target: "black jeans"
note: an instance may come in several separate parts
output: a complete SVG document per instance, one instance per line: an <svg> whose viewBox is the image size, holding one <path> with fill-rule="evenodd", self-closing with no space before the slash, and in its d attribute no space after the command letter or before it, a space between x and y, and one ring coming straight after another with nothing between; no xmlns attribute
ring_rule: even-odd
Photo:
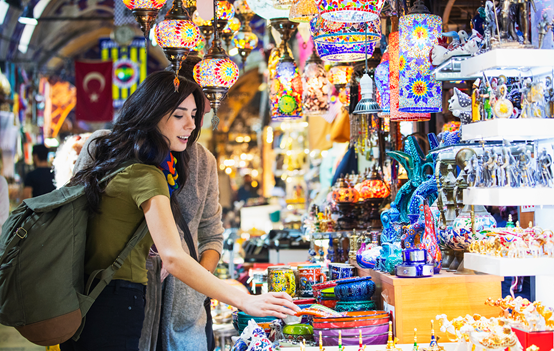
<svg viewBox="0 0 554 351"><path fill-rule="evenodd" d="M145 297L146 285L120 280L113 280L100 294L87 314L83 331L78 341L70 340L60 345L62 351L121 351L126 350L138 351L139 341L144 319Z"/></svg>

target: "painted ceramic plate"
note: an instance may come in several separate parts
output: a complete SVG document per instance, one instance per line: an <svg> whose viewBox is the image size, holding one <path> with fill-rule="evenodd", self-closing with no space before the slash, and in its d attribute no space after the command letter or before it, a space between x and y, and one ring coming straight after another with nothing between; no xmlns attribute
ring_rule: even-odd
<svg viewBox="0 0 554 351"><path fill-rule="evenodd" d="M344 278L336 280L335 282L338 284L350 283L363 281L370 280L373 278L370 276L366 276L364 277L356 277Z"/></svg>

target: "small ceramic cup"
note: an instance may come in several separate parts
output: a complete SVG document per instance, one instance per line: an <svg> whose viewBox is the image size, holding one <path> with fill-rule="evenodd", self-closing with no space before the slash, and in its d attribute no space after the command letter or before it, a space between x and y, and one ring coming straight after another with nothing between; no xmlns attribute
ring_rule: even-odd
<svg viewBox="0 0 554 351"><path fill-rule="evenodd" d="M313 297L312 285L326 281L326 276L322 272L321 265L298 265L298 296L303 297Z"/></svg>
<svg viewBox="0 0 554 351"><path fill-rule="evenodd" d="M352 277L355 276L356 269L353 265L341 263L329 263L329 269L331 276L331 280L335 280L339 279Z"/></svg>
<svg viewBox="0 0 554 351"><path fill-rule="evenodd" d="M290 267L286 266L269 266L268 269L268 292L285 292L292 297L294 297L296 293L296 287L295 276L293 271Z"/></svg>

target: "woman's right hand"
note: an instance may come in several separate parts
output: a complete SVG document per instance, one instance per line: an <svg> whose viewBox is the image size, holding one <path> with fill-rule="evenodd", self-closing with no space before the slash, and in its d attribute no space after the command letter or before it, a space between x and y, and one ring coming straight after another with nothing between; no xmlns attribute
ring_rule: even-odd
<svg viewBox="0 0 554 351"><path fill-rule="evenodd" d="M250 315L260 317L271 316L283 319L287 317L287 315L295 315L296 312L300 312L301 309L292 302L292 298L285 292L272 292L261 295L247 295L248 297L243 300L240 307L242 311Z"/></svg>

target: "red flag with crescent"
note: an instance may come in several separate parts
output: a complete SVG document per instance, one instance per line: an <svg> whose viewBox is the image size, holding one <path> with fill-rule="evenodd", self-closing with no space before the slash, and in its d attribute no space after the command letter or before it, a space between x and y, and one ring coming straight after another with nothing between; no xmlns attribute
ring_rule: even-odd
<svg viewBox="0 0 554 351"><path fill-rule="evenodd" d="M113 61L90 62L75 61L75 84L77 92L76 117L78 120L90 122L108 122L113 120L113 96L112 91Z"/></svg>

